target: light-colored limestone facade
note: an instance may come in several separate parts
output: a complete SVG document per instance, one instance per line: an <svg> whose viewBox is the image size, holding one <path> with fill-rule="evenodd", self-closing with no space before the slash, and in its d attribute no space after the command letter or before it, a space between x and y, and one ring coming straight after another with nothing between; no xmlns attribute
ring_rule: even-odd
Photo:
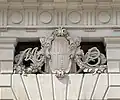
<svg viewBox="0 0 120 100"><path fill-rule="evenodd" d="M0 0L0 100L120 100L120 0ZM19 42L29 42L37 40L41 41L42 37L48 38L55 30L61 28L59 27L63 27L69 34L72 39L79 37L80 41L89 42L103 42L105 47L107 63L107 71L104 73L75 73L74 67L72 67L72 72L68 72L70 71L69 66L62 66L69 69L69 70L65 70L66 77L62 72L57 74L52 70L58 67L53 65L51 68L52 72L48 71L50 73L36 74L19 74L14 73L14 64L16 47ZM57 46L54 42L53 48L61 48L66 49L67 47L61 45ZM57 66L60 61L63 65L64 61L58 60L56 64ZM58 36L58 40L56 39L57 43L63 38ZM61 43L67 44L66 39L63 39L65 41ZM54 51L52 48L51 51L54 55ZM58 33L62 34L62 31L58 31ZM62 77L58 75L63 75ZM59 52L55 52L57 54ZM61 77L61 79L58 78Z"/></svg>

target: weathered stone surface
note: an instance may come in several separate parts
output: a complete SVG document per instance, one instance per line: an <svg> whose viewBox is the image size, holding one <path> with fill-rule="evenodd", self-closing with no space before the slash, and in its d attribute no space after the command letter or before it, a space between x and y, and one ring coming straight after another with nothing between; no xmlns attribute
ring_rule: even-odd
<svg viewBox="0 0 120 100"><path fill-rule="evenodd" d="M54 95L54 99L57 100L66 100L66 92L67 94L66 90L67 92L66 88L68 84L68 80L70 78L67 76L62 79L58 79L54 74L53 76L53 83Z"/></svg>
<svg viewBox="0 0 120 100"><path fill-rule="evenodd" d="M108 72L120 72L120 61L109 61L107 62L108 68Z"/></svg>
<svg viewBox="0 0 120 100"><path fill-rule="evenodd" d="M39 74L37 75L38 81L40 92L42 99L43 100L54 100L53 97L53 93L52 80L51 74Z"/></svg>
<svg viewBox="0 0 120 100"><path fill-rule="evenodd" d="M5 88L1 88L1 94L0 99L3 100L16 100L16 99L13 93L11 88L5 87L7 88L3 87Z"/></svg>
<svg viewBox="0 0 120 100"><path fill-rule="evenodd" d="M11 80L11 76L7 74L12 72L12 62L14 58L14 45L12 45L17 43L16 38L21 41L24 40L28 41L32 41L37 38L45 36L45 37L50 35L56 27L61 26L66 27L72 37L80 36L84 41L84 37L90 37L85 41L104 41L105 38L107 38L105 42L106 46L106 55L108 60L107 62L108 68L108 72L114 72L117 74L109 74L109 80L107 74L103 74L99 75L98 80L96 80L97 76L93 76L86 73L82 84L80 98L84 100L91 97L91 99L96 100L102 100L105 95L105 99L111 99L113 100L117 98L119 100L120 96L120 74L119 76L120 66L120 37L119 31L120 33L120 0L0 0L0 72L3 74L0 74L0 99L30 100L34 99L36 100L35 96L43 100L67 100L65 99L72 100L78 100L78 92L80 88L82 75L76 75L78 74L72 75L70 74L68 80L66 76L63 80L58 80L53 74L52 78L50 73L49 75L45 74L37 75L37 78L33 77L33 78L13 74ZM109 83L110 87L108 90L108 84ZM13 13L17 11L21 13ZM12 24L9 24L11 20ZM107 37L111 35L113 37ZM40 87L37 90L37 86ZM10 19L12 16L12 20ZM89 38L92 37L92 39ZM11 90L10 88L11 85ZM38 93L39 90L39 95Z"/></svg>
<svg viewBox="0 0 120 100"><path fill-rule="evenodd" d="M0 89L0 100L1 98L1 87Z"/></svg>
<svg viewBox="0 0 120 100"><path fill-rule="evenodd" d="M40 97L38 84L36 79L36 75L32 74L28 74L27 76L22 76L23 80L23 81L25 85L26 90L30 99L31 100L41 100L41 97Z"/></svg>
<svg viewBox="0 0 120 100"><path fill-rule="evenodd" d="M107 58L113 60L113 59L118 60L120 60L120 49L107 49Z"/></svg>
<svg viewBox="0 0 120 100"><path fill-rule="evenodd" d="M109 74L109 85L112 86L120 86L120 82L119 77L120 79L120 74Z"/></svg>
<svg viewBox="0 0 120 100"><path fill-rule="evenodd" d="M7 44L3 43L5 44L0 44L0 49L14 49L14 44Z"/></svg>
<svg viewBox="0 0 120 100"><path fill-rule="evenodd" d="M106 74L100 74L98 78L96 86L95 85L94 90L92 96L91 96L93 100L97 100L100 99L98 100L102 99L108 87L108 75Z"/></svg>
<svg viewBox="0 0 120 100"><path fill-rule="evenodd" d="M119 100L120 98L120 87L109 87L109 88L104 98L103 99L105 100L107 99L110 100L108 99L113 100Z"/></svg>
<svg viewBox="0 0 120 100"><path fill-rule="evenodd" d="M12 77L12 86L13 92L14 92L17 99L18 100L30 100L30 98L29 98L27 93L26 88L21 77L21 75L17 74L13 74Z"/></svg>
<svg viewBox="0 0 120 100"><path fill-rule="evenodd" d="M13 60L14 56L14 54L13 49L0 49L0 60Z"/></svg>
<svg viewBox="0 0 120 100"><path fill-rule="evenodd" d="M67 93L67 100L78 100L80 89L80 88L82 84L81 85L82 82L83 74L71 74L67 76L69 77L68 80Z"/></svg>
<svg viewBox="0 0 120 100"><path fill-rule="evenodd" d="M11 85L11 75L9 74L0 74L0 87L10 87Z"/></svg>
<svg viewBox="0 0 120 100"><path fill-rule="evenodd" d="M81 90L80 98L78 99L82 100L80 99L90 100L92 94L94 90L95 84L96 86L97 79L99 76L97 73L96 75L90 74L85 74L83 80L83 82Z"/></svg>
<svg viewBox="0 0 120 100"><path fill-rule="evenodd" d="M13 61L1 61L1 73L13 73Z"/></svg>

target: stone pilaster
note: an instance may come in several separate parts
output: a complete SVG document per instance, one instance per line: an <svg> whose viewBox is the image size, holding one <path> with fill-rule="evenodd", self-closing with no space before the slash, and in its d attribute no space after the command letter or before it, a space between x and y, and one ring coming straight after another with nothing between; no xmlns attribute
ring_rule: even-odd
<svg viewBox="0 0 120 100"><path fill-rule="evenodd" d="M16 38L0 38L0 67L1 71L0 72L3 73L13 73L13 69L14 55L14 47L16 43Z"/></svg>
<svg viewBox="0 0 120 100"><path fill-rule="evenodd" d="M106 51L107 57L108 63L107 61L108 67L108 72L120 72L120 37L107 37L105 38L106 46Z"/></svg>

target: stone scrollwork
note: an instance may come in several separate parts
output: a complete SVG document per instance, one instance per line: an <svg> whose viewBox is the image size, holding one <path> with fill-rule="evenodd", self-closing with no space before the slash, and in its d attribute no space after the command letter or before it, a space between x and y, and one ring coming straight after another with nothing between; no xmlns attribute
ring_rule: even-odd
<svg viewBox="0 0 120 100"><path fill-rule="evenodd" d="M61 28L56 29L52 34L47 40L46 43L46 47L45 45L46 49L46 53L47 55L46 56L49 60L50 63L52 59L51 58L50 50L51 50L53 39L54 41L56 37L64 37L68 42L70 51L73 51L75 46L75 44L73 40L69 35L69 34L66 29L64 29L60 27ZM65 75L65 74L69 73L69 72L71 68L72 62L73 60L72 53L71 53L68 59L69 59L69 63L67 69L62 68L53 70L52 69L51 67L51 72L54 74L56 74L56 77L60 78L59 79L64 77Z"/></svg>
<svg viewBox="0 0 120 100"><path fill-rule="evenodd" d="M107 60L106 59L104 55L105 54L100 53L100 51L95 47L92 48L88 50L88 52L84 55L83 49L82 51L80 48L80 46L78 50L78 47L75 54L75 59L74 59L78 66L79 66L79 71L78 69L77 73L82 72L90 72L94 74L97 73L103 73L107 71L107 65L105 65Z"/></svg>
<svg viewBox="0 0 120 100"><path fill-rule="evenodd" d="M29 48L25 50L20 52L21 53L15 56L15 63L17 64L14 64L14 73L15 73L24 74L22 73L27 74L35 73L39 72L43 73L45 72L42 72L41 68L45 62L45 57L44 48L42 48L42 49L38 51L38 47L37 47L33 49L31 48ZM23 60L26 61L30 61L31 62L29 67L27 67L23 64Z"/></svg>
<svg viewBox="0 0 120 100"><path fill-rule="evenodd" d="M77 64L79 67L79 71L78 69L76 73L85 72L94 73L92 74L98 73L102 73L107 71L107 66L105 65L106 63L106 58L104 54L100 53L100 51L96 48L98 47L94 47L88 50L88 51L85 55L84 52L81 48L80 44L81 42L81 38L79 37L75 40L72 39L66 29L64 29L60 27L60 28L57 29L53 31L53 33L49 36L51 37L46 38L44 37L40 38L41 45L41 49L39 51L38 47L32 48L27 48L26 50L22 51L17 55L15 56L14 73L18 73L21 74L26 73L24 74L41 73L47 73L41 70L43 65L47 63L50 68L50 72L54 74L60 79L64 77L65 77L65 75L69 73L71 69L72 65L73 62ZM57 67L53 68L53 66L51 66L51 62L53 61L53 54L51 54L51 51L53 43L57 38L63 38L67 41L69 49L69 52L66 57L68 57L67 59L68 63L67 68L66 66L63 66L62 67L57 65ZM26 61L30 61L30 66L26 67L23 62L23 60ZM63 55L61 54L64 59L64 55L65 57L64 53ZM64 61L65 60L61 61L64 62ZM60 55L59 53L58 55Z"/></svg>

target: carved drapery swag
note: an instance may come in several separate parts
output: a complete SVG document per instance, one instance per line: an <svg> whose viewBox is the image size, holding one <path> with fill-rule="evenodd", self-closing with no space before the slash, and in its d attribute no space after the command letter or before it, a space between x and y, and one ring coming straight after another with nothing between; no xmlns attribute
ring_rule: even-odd
<svg viewBox="0 0 120 100"><path fill-rule="evenodd" d="M41 44L41 48L42 49L38 50L38 47L33 48L35 49L30 48L26 49L27 50L22 51L17 55L15 56L14 73L25 74L32 74L37 72L42 73L47 73L41 70L43 65L47 63L49 65L51 72L52 73L57 74L55 75L59 78L63 78L68 72L69 74L73 62L77 64L79 66L79 70L75 72L78 73L83 72L98 73L102 73L107 71L107 66L105 65L106 63L106 58L104 54L100 53L100 51L95 47L92 48L88 50L88 51L85 55L80 45L81 40L80 36L79 38L78 36L76 40L74 40L72 39L66 29L61 28L57 28L59 29L54 30L50 37L46 38L45 37L41 38L40 39ZM57 66L60 68L52 68L51 63L53 59L52 58L51 50L52 48L53 41L58 38L64 38L68 43L69 49L67 61L68 59L68 63L69 62L67 67L65 66L61 66L63 67ZM23 60L26 61L31 61L30 66L28 67L25 66L23 62Z"/></svg>

